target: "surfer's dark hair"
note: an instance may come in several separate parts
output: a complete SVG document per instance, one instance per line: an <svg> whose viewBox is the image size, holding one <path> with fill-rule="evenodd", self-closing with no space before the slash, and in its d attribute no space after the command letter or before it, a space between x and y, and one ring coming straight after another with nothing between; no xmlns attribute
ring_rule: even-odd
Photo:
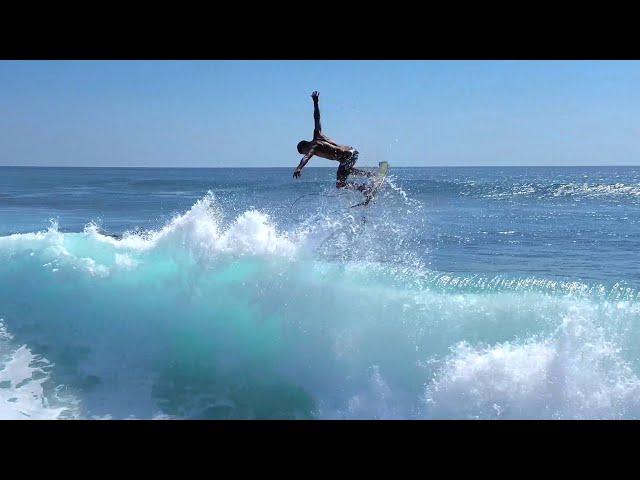
<svg viewBox="0 0 640 480"><path fill-rule="evenodd" d="M311 142L303 140L298 143L297 147L297 151L301 154L306 154L308 151L311 144Z"/></svg>

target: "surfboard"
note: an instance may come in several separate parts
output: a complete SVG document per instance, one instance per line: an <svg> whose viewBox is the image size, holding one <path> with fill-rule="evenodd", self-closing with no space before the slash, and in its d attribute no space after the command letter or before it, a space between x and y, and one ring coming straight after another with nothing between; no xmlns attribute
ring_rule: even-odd
<svg viewBox="0 0 640 480"><path fill-rule="evenodd" d="M374 181L370 191L366 195L366 201L351 206L354 207L363 206L367 206L376 195L383 185L389 169L389 164L385 161L379 163L379 170L375 180Z"/></svg>

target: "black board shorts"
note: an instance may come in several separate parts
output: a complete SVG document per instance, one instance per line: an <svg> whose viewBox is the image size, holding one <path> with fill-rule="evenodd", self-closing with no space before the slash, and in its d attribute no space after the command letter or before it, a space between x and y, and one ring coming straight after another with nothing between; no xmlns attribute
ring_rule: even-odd
<svg viewBox="0 0 640 480"><path fill-rule="evenodd" d="M354 166L358 158L358 151L354 149L351 153L351 155L348 159L341 161L337 171L337 182L342 183L346 182L347 177L351 172L351 170Z"/></svg>

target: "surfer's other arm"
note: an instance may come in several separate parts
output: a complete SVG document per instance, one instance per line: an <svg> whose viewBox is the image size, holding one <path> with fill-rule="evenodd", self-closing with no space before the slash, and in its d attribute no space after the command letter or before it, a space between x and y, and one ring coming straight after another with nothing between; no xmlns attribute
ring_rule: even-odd
<svg viewBox="0 0 640 480"><path fill-rule="evenodd" d="M319 100L319 91L314 91L311 96L313 100L314 104L314 139L316 139L322 135L322 131L320 119Z"/></svg>
<svg viewBox="0 0 640 480"><path fill-rule="evenodd" d="M293 175L294 178L298 178L301 176L301 172L304 167L309 161L314 154L314 150L312 147L308 152L301 160Z"/></svg>

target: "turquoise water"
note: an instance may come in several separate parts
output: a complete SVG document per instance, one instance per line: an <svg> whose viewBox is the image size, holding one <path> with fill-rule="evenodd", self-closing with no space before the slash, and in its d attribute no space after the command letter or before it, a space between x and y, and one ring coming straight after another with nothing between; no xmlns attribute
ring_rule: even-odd
<svg viewBox="0 0 640 480"><path fill-rule="evenodd" d="M640 167L487 168L392 168L387 185L368 209L351 209L359 194L333 189L334 169L306 169L300 182L291 179L292 169L220 169L0 168L0 418L640 418L640 299L637 255L640 239Z"/></svg>

